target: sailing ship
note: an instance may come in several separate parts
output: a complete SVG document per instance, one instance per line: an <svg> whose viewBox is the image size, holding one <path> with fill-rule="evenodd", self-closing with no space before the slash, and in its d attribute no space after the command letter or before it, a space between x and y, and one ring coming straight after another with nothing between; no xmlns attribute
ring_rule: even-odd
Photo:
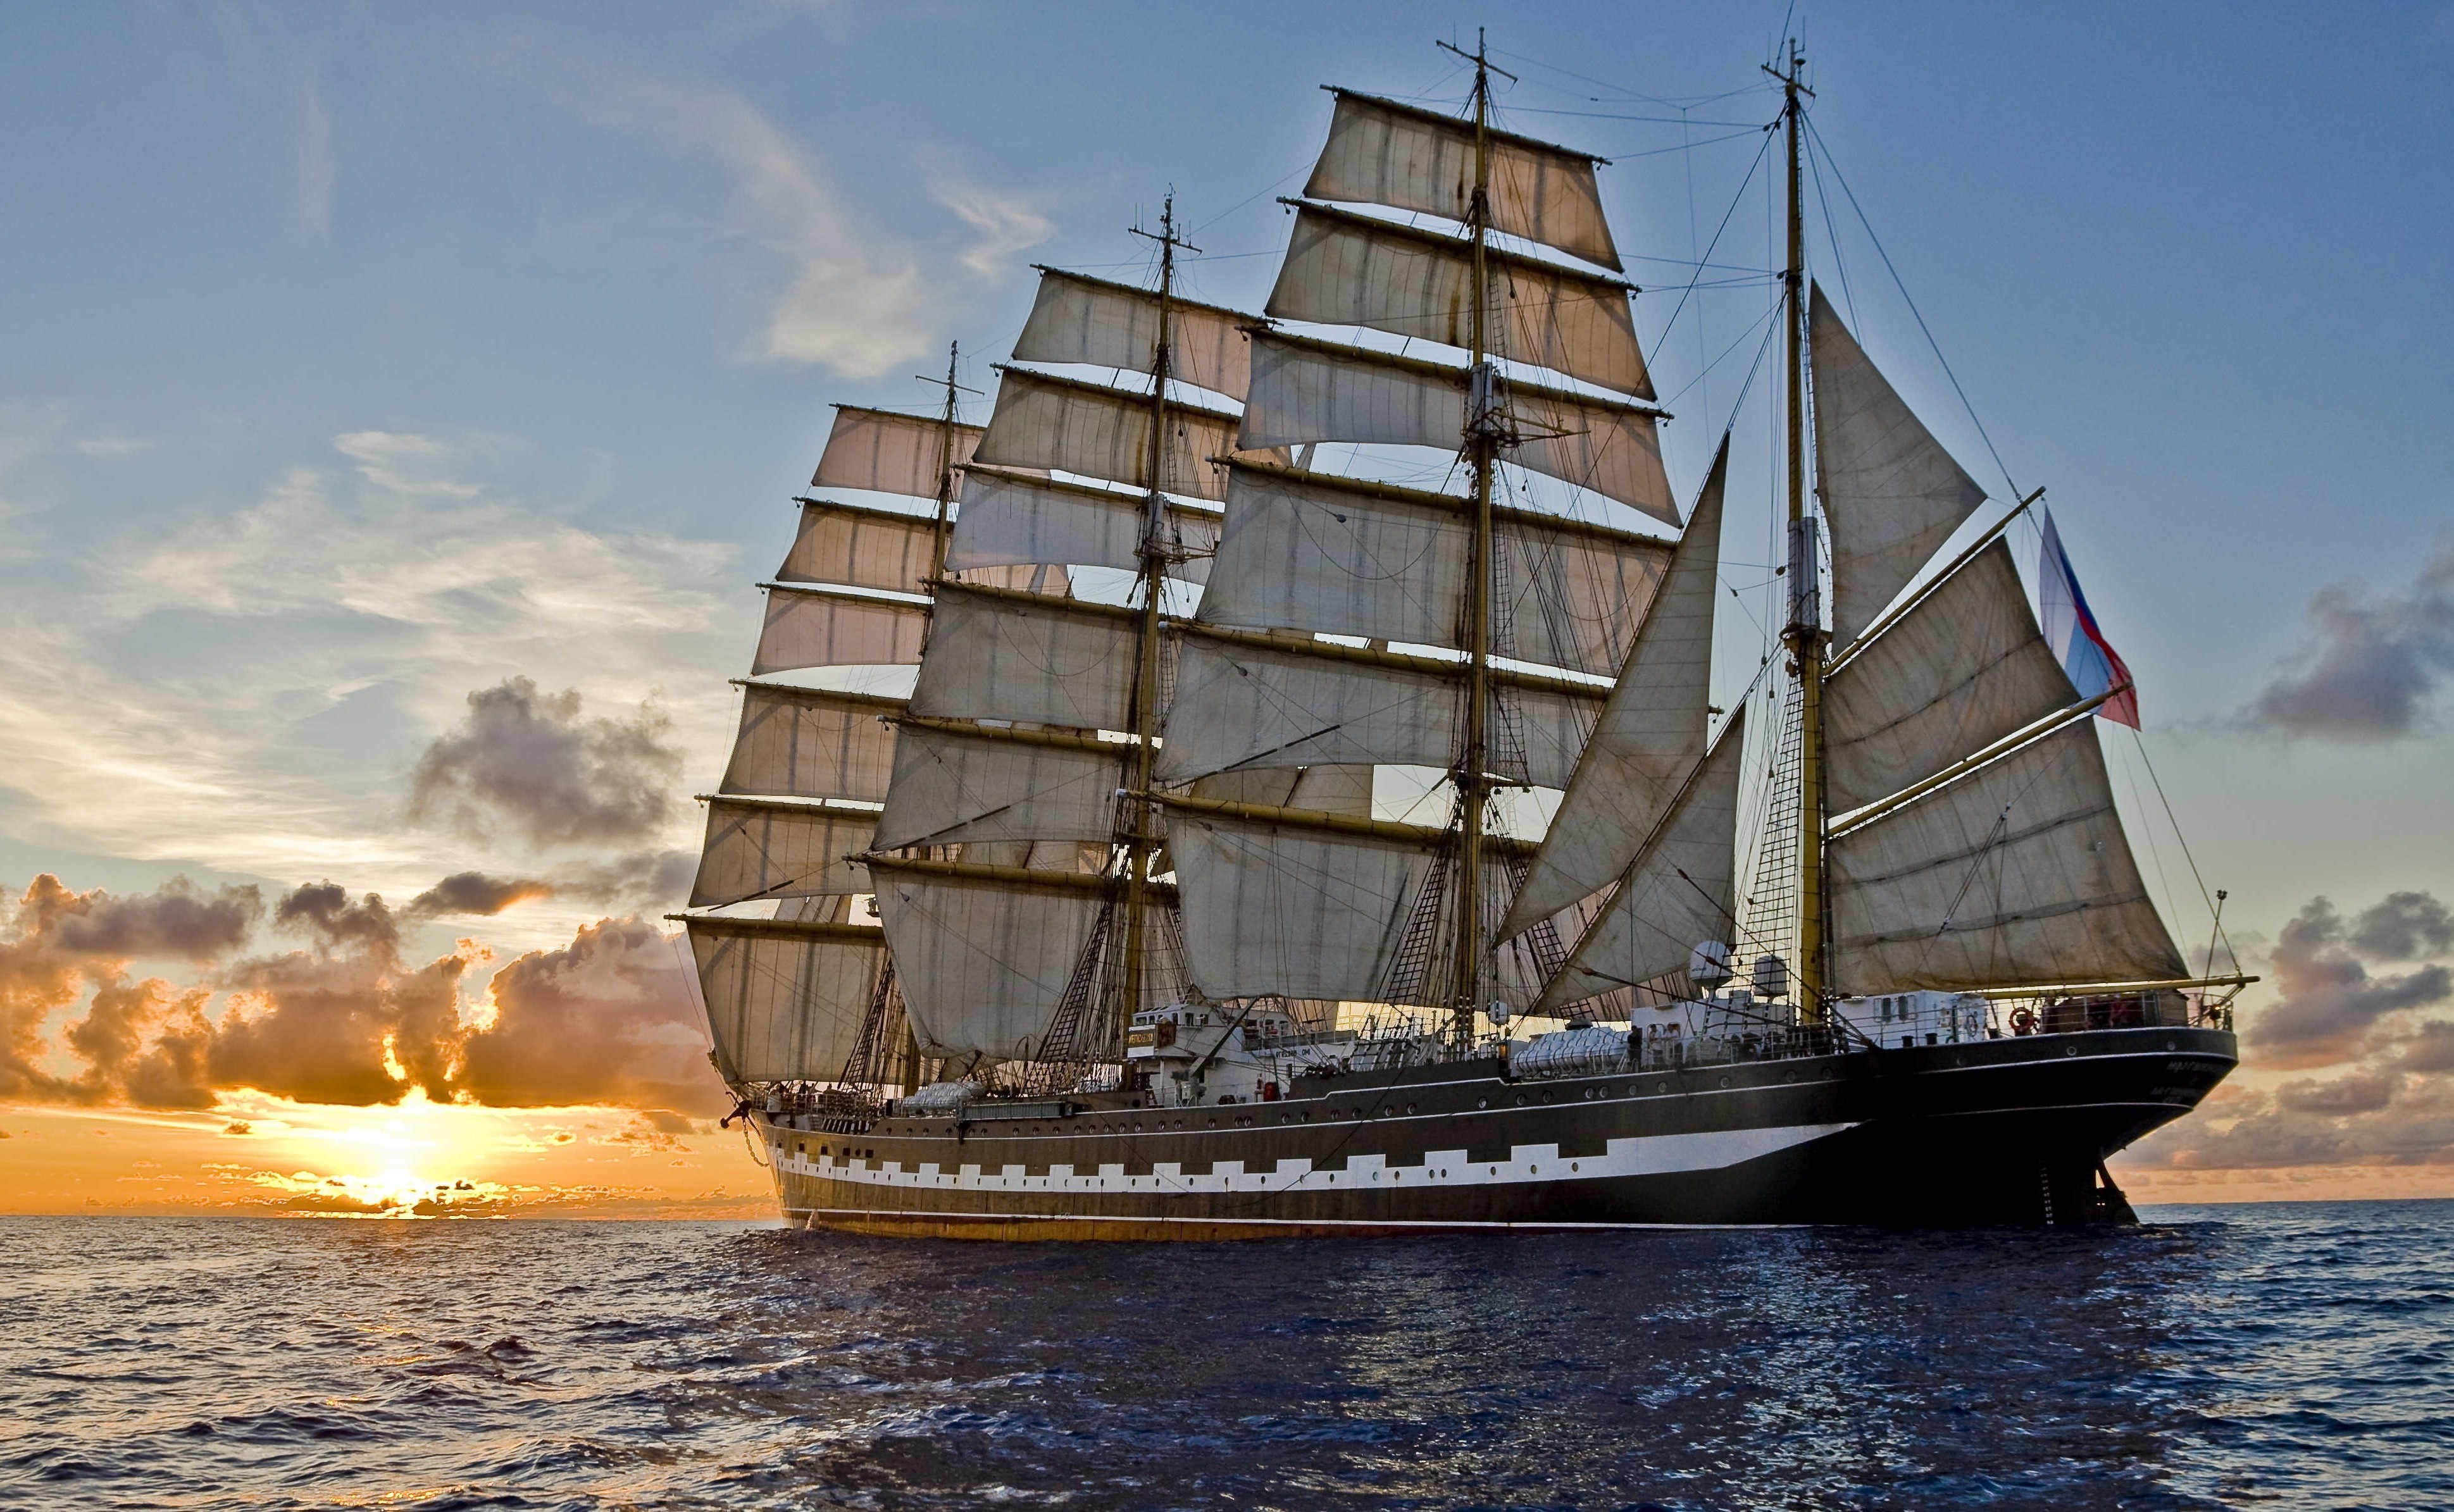
<svg viewBox="0 0 2454 1512"><path fill-rule="evenodd" d="M961 422L954 357L934 416L839 406L766 613L685 923L721 1072L793 1224L926 1237L1219 1239L1492 1227L1804 1222L2092 1222L2127 1216L2104 1157L2194 1106L2236 1064L2228 1004L2246 979L2192 976L2144 885L2114 804L2097 722L2136 716L2134 696L2048 529L2044 624L2030 607L2005 533L2034 493L1941 562L1987 497L1905 405L1803 268L1800 57L1776 70L1788 170L1787 261L1780 285L1787 623L1726 716L1710 703L1729 435L1687 509L1672 497L1653 388L1592 155L1495 126L1490 65L1478 46L1470 108L1459 116L1341 89L1264 309L1250 313L1183 298L1173 196L1155 231L1152 288L1047 268L983 427Z"/></svg>

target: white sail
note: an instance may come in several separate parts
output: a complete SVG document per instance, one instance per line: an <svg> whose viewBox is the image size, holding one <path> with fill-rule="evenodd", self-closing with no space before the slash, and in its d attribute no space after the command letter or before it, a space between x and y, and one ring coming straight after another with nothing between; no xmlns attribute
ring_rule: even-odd
<svg viewBox="0 0 2454 1512"><path fill-rule="evenodd" d="M923 1054L968 1060L1027 1059L1037 1049L1080 962L1106 901L1107 882L1095 877L1071 885L1063 877L1033 883L880 859L876 863L879 910L912 1024Z"/></svg>
<svg viewBox="0 0 2454 1512"><path fill-rule="evenodd" d="M2092 720L2082 721L2029 744L1859 827L1840 830L1827 846L1835 979L1845 993L2035 985L2114 980L2172 980L2185 975L2182 961L2144 887L2118 817Z"/></svg>
<svg viewBox="0 0 2454 1512"><path fill-rule="evenodd" d="M1166 828L1181 891L1186 968L1191 981L1213 999L1278 993L1308 998L1373 999L1382 991L1402 939L1410 911L1435 861L1434 844L1300 827L1209 813L1170 810Z"/></svg>
<svg viewBox="0 0 2454 1512"><path fill-rule="evenodd" d="M1830 527L1834 645L1844 648L1882 611L1985 496L1905 405L1845 328L1819 287L1812 293L1809 328L1819 495Z"/></svg>
<svg viewBox="0 0 2454 1512"><path fill-rule="evenodd" d="M885 950L883 935L874 926L722 918L692 917L686 924L706 1005L718 1072L730 1084L838 1080L857 1044L861 1026L875 995Z"/></svg>
<svg viewBox="0 0 2454 1512"><path fill-rule="evenodd" d="M1623 872L1704 754L1728 442L1725 436L1671 564L1500 933L1510 938L1605 885Z"/></svg>
<svg viewBox="0 0 2454 1512"><path fill-rule="evenodd" d="M2077 700L2079 696L2042 636L2014 567L2008 543L1998 540L1938 585L1830 672L1825 684L1826 781L1830 811L1839 815L1903 790Z"/></svg>
<svg viewBox="0 0 2454 1512"><path fill-rule="evenodd" d="M848 586L906 593L925 593L935 555L936 527L933 518L823 500L804 500L797 537L775 577L784 582Z"/></svg>
<svg viewBox="0 0 2454 1512"><path fill-rule="evenodd" d="M1146 499L1129 493L1051 481L979 466L966 473L959 514L946 562L955 570L1031 563L1085 565L1136 570L1146 514ZM1164 511L1171 557L1165 569L1168 575L1197 583L1206 582L1219 537L1220 515L1170 499Z"/></svg>
<svg viewBox="0 0 2454 1512"><path fill-rule="evenodd" d="M1374 769L1368 766L1311 766L1285 769L1243 768L1197 779L1189 789L1196 799L1297 809L1364 820L1373 817Z"/></svg>
<svg viewBox="0 0 2454 1512"><path fill-rule="evenodd" d="M1683 969L1698 943L1732 938L1733 885L1739 782L1743 761L1743 709L1731 721L1623 875L1619 885L1539 1000L1536 1011L1543 1012Z"/></svg>
<svg viewBox="0 0 2454 1512"><path fill-rule="evenodd" d="M857 893L872 891L866 868L855 857L872 848L875 813L750 799L719 797L710 800L707 834L690 901L694 908L753 900Z"/></svg>
<svg viewBox="0 0 2454 1512"><path fill-rule="evenodd" d="M745 688L741 720L730 761L717 791L724 794L878 802L885 799L896 740L895 728L886 719L903 712L903 699L860 694L754 685Z"/></svg>
<svg viewBox="0 0 2454 1512"><path fill-rule="evenodd" d="M1266 308L1270 316L1315 324L1358 326L1460 348L1471 347L1474 301L1472 243L1460 237L1304 204L1298 208L1291 244ZM1633 324L1628 284L1488 249L1487 347L1495 355L1549 368L1606 388L1649 398L1654 396Z"/></svg>
<svg viewBox="0 0 2454 1512"><path fill-rule="evenodd" d="M1473 546L1468 499L1238 463L1231 469L1225 528L1198 616L1203 623L1257 628L1293 628L1410 645L1462 647L1458 617ZM1513 628L1496 650L1516 659L1604 675L1616 670L1670 555L1667 544L1611 528L1517 509L1496 509L1494 519L1498 616Z"/></svg>
<svg viewBox="0 0 2454 1512"><path fill-rule="evenodd" d="M1003 368L993 417L974 455L981 466L1049 469L1141 487L1154 486L1148 464L1153 408L1149 396L1017 368ZM1155 486L1167 491L1215 500L1223 496L1223 468L1216 461L1236 449L1237 415L1174 401L1167 408L1166 435Z"/></svg>
<svg viewBox="0 0 2454 1512"><path fill-rule="evenodd" d="M1303 191L1311 199L1383 205L1465 222L1475 180L1476 138L1474 123L1401 103L1338 90L1329 139ZM1592 263L1617 269L1620 265L1599 200L1595 166L1602 160L1532 138L1493 130L1487 132L1490 223L1495 229L1544 244Z"/></svg>
<svg viewBox="0 0 2454 1512"><path fill-rule="evenodd" d="M1069 840L1105 843L1116 831L1116 794L1132 746L1090 738L911 721L899 728L892 791L878 819L875 845L884 849L961 842Z"/></svg>
<svg viewBox="0 0 2454 1512"><path fill-rule="evenodd" d="M1305 641L1224 638L1189 627L1180 647L1167 736L1157 765L1162 781L1182 782L1233 768L1339 765L1450 766L1457 759L1462 726L1462 664ZM1522 739L1522 756L1495 753L1494 770L1540 786L1564 786L1607 689L1503 670L1492 676L1495 725Z"/></svg>
<svg viewBox="0 0 2454 1512"><path fill-rule="evenodd" d="M1017 362L1083 365L1149 373L1154 370L1160 310L1157 292L1042 266L1035 305L1012 354ZM1250 314L1170 296L1170 377L1241 401L1248 384L1250 360L1243 328L1256 320Z"/></svg>
<svg viewBox="0 0 2454 1512"><path fill-rule="evenodd" d="M945 584L938 589L929 653L918 673L910 706L913 714L935 718L996 720L1096 729L1130 729L1139 628L1137 611L1122 607Z"/></svg>
<svg viewBox="0 0 2454 1512"><path fill-rule="evenodd" d="M766 613L752 669L754 675L821 666L918 663L928 622L928 608L916 603L778 585L769 587Z"/></svg>
<svg viewBox="0 0 2454 1512"><path fill-rule="evenodd" d="M1462 442L1470 373L1465 368L1266 331L1255 333L1253 385L1238 434L1241 447L1252 449L1327 441L1423 446L1455 452ZM1515 439L1503 452L1507 460L1629 506L1674 526L1680 522L1659 454L1657 413L1652 408L1512 382L1502 384L1505 412Z"/></svg>
<svg viewBox="0 0 2454 1512"><path fill-rule="evenodd" d="M832 432L811 483L813 488L840 487L936 498L949 458L947 428L942 420L851 406L837 406ZM951 466L958 470L966 465L981 433L978 427L957 424L953 427Z"/></svg>

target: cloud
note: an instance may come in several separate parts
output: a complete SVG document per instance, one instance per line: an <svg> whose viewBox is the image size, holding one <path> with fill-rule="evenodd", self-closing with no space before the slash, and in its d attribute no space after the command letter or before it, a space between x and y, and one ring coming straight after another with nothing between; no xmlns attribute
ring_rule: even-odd
<svg viewBox="0 0 2454 1512"><path fill-rule="evenodd" d="M693 852L677 850L644 850L572 869L558 880L557 888L567 895L602 905L654 909L677 905L686 894L695 874L696 857Z"/></svg>
<svg viewBox="0 0 2454 1512"><path fill-rule="evenodd" d="M0 925L0 1101L207 1110L242 1088L307 1104L392 1105L412 1097L508 1107L605 1104L647 1110L652 1132L685 1133L689 1117L723 1111L730 1104L707 1059L708 1040L676 941L639 918L607 919L579 928L565 946L528 952L501 966L471 1004L471 980L496 958L470 940L419 965L404 956L399 918L376 894L352 895L334 883L307 884L282 894L265 924L304 942L299 948L240 956L228 933L185 927L201 894L183 880L143 896L76 893L47 875L29 887ZM126 959L94 953L94 920L118 920L109 938L121 946L179 944L207 969L190 984L129 976ZM266 914L252 888L223 888L243 901L250 923ZM182 921L171 932L136 926L147 919ZM55 1049L45 1025L66 1017Z"/></svg>
<svg viewBox="0 0 2454 1512"><path fill-rule="evenodd" d="M980 281L1009 277L1012 254L1047 238L1049 226L1021 196L980 191L946 175L931 175L935 201L975 233L945 255L951 236L915 241L846 200L823 163L746 97L710 79L655 72L620 61L534 46L493 50L484 65L526 89L539 89L582 121L645 139L671 156L712 164L726 176L733 209L726 235L758 249L773 268L763 291L768 309L754 353L767 360L821 365L854 378L876 378L938 349L940 325L955 311L957 270Z"/></svg>
<svg viewBox="0 0 2454 1512"><path fill-rule="evenodd" d="M2302 644L2241 716L2247 725L2285 737L2377 744L2410 735L2426 722L2430 696L2454 670L2454 535L2441 541L2406 593L2379 598L2358 583L2338 583L2320 589L2307 607L2308 630Z"/></svg>
<svg viewBox="0 0 2454 1512"><path fill-rule="evenodd" d="M2270 1091L2240 1085L2223 1087L2197 1115L2159 1130L2131 1152L2134 1163L2181 1168L2250 1169L2316 1165L2454 1163L2454 1023L2435 1019L2414 1024L2408 1014L2454 999L2454 982L2444 965L2428 965L2399 974L2371 974L2370 961L2418 961L2454 953L2454 926L2444 905L2428 893L2403 890L2345 918L2324 897L2313 898L2283 929L2269 958L2282 996L2248 1020L2243 1037L2252 1064L2273 1068L2339 1067L2333 1074L2286 1080Z"/></svg>
<svg viewBox="0 0 2454 1512"><path fill-rule="evenodd" d="M69 955L110 958L164 957L209 960L241 946L265 912L261 893L254 885L226 885L207 894L184 876L174 877L150 893L115 897L99 888L82 894L70 891L51 874L38 875L21 899L19 927L42 937L48 948Z"/></svg>
<svg viewBox="0 0 2454 1512"><path fill-rule="evenodd" d="M296 177L297 213L301 229L319 236L329 235L334 177L332 115L323 85L321 52L292 36L280 11L224 0L207 9L219 35L233 81L260 106L283 119Z"/></svg>
<svg viewBox="0 0 2454 1512"><path fill-rule="evenodd" d="M412 774L408 816L414 822L439 820L479 839L505 825L534 847L628 842L657 834L674 812L672 789L682 770L669 718L650 704L630 719L584 719L578 691L541 695L530 678L516 677L467 695L468 715L458 727L427 746Z"/></svg>
<svg viewBox="0 0 2454 1512"><path fill-rule="evenodd" d="M501 1107L597 1104L718 1113L731 1105L706 1059L708 1042L674 940L642 920L607 920L581 929L567 947L523 955L497 971L488 991L495 1014L491 1024L468 1037L458 1087L477 1102Z"/></svg>
<svg viewBox="0 0 2454 1512"><path fill-rule="evenodd" d="M2245 1042L2266 1064L2290 1067L2337 1064L2352 1058L2363 1037L2386 1016L2444 1003L2454 997L2454 972L2434 965L2403 974L2372 976L2355 952L2363 944L2386 945L2385 959L2404 960L2430 939L2429 928L2444 929L2444 905L2426 894L2398 893L2364 910L2348 925L2327 898L2313 898L2284 927L2268 958L2281 993L2278 1001L2258 1013L2247 1025Z"/></svg>
<svg viewBox="0 0 2454 1512"><path fill-rule="evenodd" d="M454 915L493 916L521 903L553 896L556 890L553 884L540 880L493 877L474 870L452 874L412 900L408 911L425 916Z"/></svg>

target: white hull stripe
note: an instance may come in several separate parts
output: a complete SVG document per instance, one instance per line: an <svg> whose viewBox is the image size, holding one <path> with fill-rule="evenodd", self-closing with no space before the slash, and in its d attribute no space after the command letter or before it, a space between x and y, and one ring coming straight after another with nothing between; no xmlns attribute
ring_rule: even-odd
<svg viewBox="0 0 2454 1512"><path fill-rule="evenodd" d="M1722 1169L1847 1130L1855 1122L1610 1139L1604 1153L1562 1159L1556 1144L1514 1145L1507 1160L1470 1162L1464 1150L1430 1151L1420 1165L1389 1166L1381 1154L1350 1155L1341 1170L1315 1170L1309 1158L1282 1158L1270 1172L1246 1172L1241 1162L1218 1161L1209 1174L1183 1174L1180 1163L1157 1163L1150 1174L1128 1176L1120 1163L1079 1173L1061 1164L1035 1176L1016 1163L993 1172L966 1164L950 1172L933 1162L907 1172L895 1160L879 1163L791 1153L783 1144L772 1147L778 1174L887 1188L1084 1194L1269 1194L1420 1189L1597 1181Z"/></svg>

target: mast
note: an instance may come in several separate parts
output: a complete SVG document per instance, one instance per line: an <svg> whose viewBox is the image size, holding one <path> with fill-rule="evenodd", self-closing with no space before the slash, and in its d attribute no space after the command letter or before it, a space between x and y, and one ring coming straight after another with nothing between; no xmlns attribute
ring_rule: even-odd
<svg viewBox="0 0 2454 1512"><path fill-rule="evenodd" d="M1120 982L1120 1019L1127 1020L1142 1005L1150 892L1149 866L1157 847L1150 799L1157 715L1164 567L1167 563L1167 511L1162 490L1171 359L1171 325L1174 255L1180 245L1197 252L1176 234L1172 189L1163 202L1160 231L1155 236L1136 229L1136 232L1157 242L1160 257L1156 339L1152 354L1152 388L1146 495L1139 549L1141 608L1133 706L1135 751L1125 814L1124 959Z"/></svg>
<svg viewBox="0 0 2454 1512"><path fill-rule="evenodd" d="M955 493L958 343L950 341L948 368L943 383L945 393L940 428L940 443L932 565L929 579L932 587L943 578L952 527L952 508Z"/></svg>
<svg viewBox="0 0 2454 1512"><path fill-rule="evenodd" d="M1818 576L1816 523L1808 507L1805 367L1807 358L1800 133L1801 96L1813 96L1802 83L1804 59L1792 40L1784 70L1772 71L1785 90L1782 116L1787 155L1786 251L1787 349L1786 353L1789 621L1782 634L1799 679L1800 712L1800 766L1799 829L1799 928L1797 972L1799 1000L1804 1023L1820 1024L1824 1017L1826 920L1824 915L1822 662L1825 647Z"/></svg>
<svg viewBox="0 0 2454 1512"><path fill-rule="evenodd" d="M1474 184L1468 209L1472 267L1469 386L1465 442L1474 483L1472 532L1462 619L1468 659L1464 740L1455 776L1459 810L1457 877L1458 900L1451 1036L1452 1049L1461 1054L1472 1046L1481 968L1479 881L1489 791L1487 747L1491 562L1493 554L1492 472L1501 434L1497 375L1487 351L1488 239L1490 218L1489 68L1482 31L1478 28L1474 90Z"/></svg>

